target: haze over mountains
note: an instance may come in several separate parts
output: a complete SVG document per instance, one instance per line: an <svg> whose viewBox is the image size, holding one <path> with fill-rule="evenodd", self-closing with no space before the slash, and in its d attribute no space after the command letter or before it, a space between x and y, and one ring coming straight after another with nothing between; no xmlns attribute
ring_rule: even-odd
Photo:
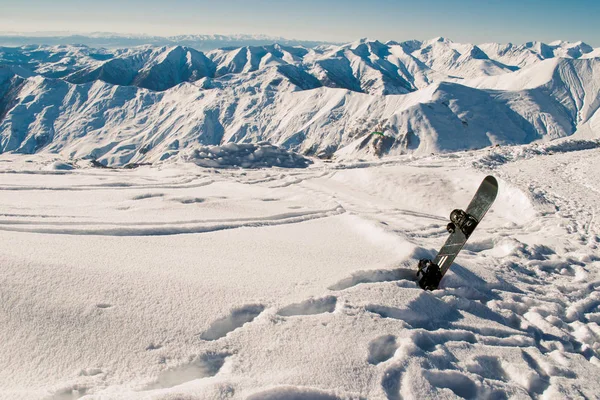
<svg viewBox="0 0 600 400"><path fill-rule="evenodd" d="M239 34L235 35L205 34L194 34L170 36L160 36L141 34L123 34L107 32L77 33L65 31L67 32L29 32L25 33L5 32L0 32L0 46L18 46L43 44L48 45L83 45L91 47L114 48L120 48L133 47L142 45L167 46L171 47L180 45L194 48L201 51L206 51L224 47L260 46L276 43L294 46L299 45L311 47L323 44L333 44L329 42L321 42L302 40L298 40L262 35Z"/></svg>
<svg viewBox="0 0 600 400"><path fill-rule="evenodd" d="M218 49L204 52L185 46L145 46L123 49L95 49L84 46L28 46L0 49L0 152L59 152L66 157L93 158L109 165L176 159L203 145L269 142L295 152L326 157L358 157L461 150L496 145L528 143L539 139L554 139L575 135L588 138L600 137L600 58L600 50L581 42L528 43L523 45L461 44L442 38L427 41L381 42L364 39L344 45L296 46L281 44ZM374 130L383 131L386 136L370 135Z"/></svg>

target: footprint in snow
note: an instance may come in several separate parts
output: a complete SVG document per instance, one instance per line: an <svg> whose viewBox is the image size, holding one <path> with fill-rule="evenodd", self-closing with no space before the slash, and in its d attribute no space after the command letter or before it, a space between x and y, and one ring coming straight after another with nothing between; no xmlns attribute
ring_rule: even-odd
<svg viewBox="0 0 600 400"><path fill-rule="evenodd" d="M524 350L521 350L521 354L523 359L532 370L536 372L534 376L530 379L529 386L530 395L535 396L535 394L539 395L543 394L546 389L550 386L550 378L545 371L534 357Z"/></svg>
<svg viewBox="0 0 600 400"><path fill-rule="evenodd" d="M465 375L457 371L424 371L423 375L431 385L436 388L449 389L457 396L467 399L472 399L479 398L478 394L479 390L478 387L474 381ZM500 397L493 396L490 398L506 398L506 396ZM504 393L494 392L495 395L501 395Z"/></svg>
<svg viewBox="0 0 600 400"><path fill-rule="evenodd" d="M417 297L402 307L392 307L374 304L365 306L366 311L376 314L382 317L404 321L412 327L433 330L443 327L456 320L462 318L462 315L457 311L455 307L450 306L436 297L426 292L422 291Z"/></svg>
<svg viewBox="0 0 600 400"><path fill-rule="evenodd" d="M396 337L392 335L383 335L372 340L369 344L368 352L369 352L368 358L368 362L375 365L388 360L392 358L398 346L396 342Z"/></svg>
<svg viewBox="0 0 600 400"><path fill-rule="evenodd" d="M171 200L175 202L178 202L182 204L193 204L202 203L206 201L206 200L202 198L190 197L184 197L180 198L172 198Z"/></svg>
<svg viewBox="0 0 600 400"><path fill-rule="evenodd" d="M310 299L296 304L292 304L282 308L277 313L278 315L283 316L315 315L325 313L330 313L334 311L336 306L337 300L336 296L327 296L327 297L316 299Z"/></svg>
<svg viewBox="0 0 600 400"><path fill-rule="evenodd" d="M230 354L226 353L211 353L213 352L200 355L190 363L166 370L159 374L156 382L146 389L151 389L170 388L194 380L216 375L220 370L224 364L226 359Z"/></svg>
<svg viewBox="0 0 600 400"><path fill-rule="evenodd" d="M224 337L229 333L249 322L253 321L265 308L263 305L257 304L259 305L248 305L232 310L228 316L214 321L208 329L199 336L203 340L212 341Z"/></svg>
<svg viewBox="0 0 600 400"><path fill-rule="evenodd" d="M470 363L466 365L467 371L487 379L492 379L506 381L509 379L502 365L500 358L496 356L481 355L474 357Z"/></svg>
<svg viewBox="0 0 600 400"><path fill-rule="evenodd" d="M425 352L430 352L434 351L438 345L442 345L448 342L463 342L473 344L477 343L476 335L471 332L459 330L441 330L429 331L421 329L417 329L410 332L409 337L413 344Z"/></svg>

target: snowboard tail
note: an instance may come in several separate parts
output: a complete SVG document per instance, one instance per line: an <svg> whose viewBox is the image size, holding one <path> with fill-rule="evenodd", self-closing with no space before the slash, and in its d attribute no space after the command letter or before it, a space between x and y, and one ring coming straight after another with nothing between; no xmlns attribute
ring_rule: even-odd
<svg viewBox="0 0 600 400"><path fill-rule="evenodd" d="M461 210L456 210L452 211L447 229L450 235L438 253L434 260L420 260L417 275L420 287L426 290L433 290L437 289L441 280L466 242L487 212L493 203L497 195L498 189L498 181L492 176L486 176L465 211Z"/></svg>

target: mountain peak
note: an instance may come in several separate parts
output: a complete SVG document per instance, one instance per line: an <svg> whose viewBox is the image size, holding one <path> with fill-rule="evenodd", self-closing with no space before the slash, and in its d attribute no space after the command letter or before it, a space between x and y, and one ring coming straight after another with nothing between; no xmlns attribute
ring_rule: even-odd
<svg viewBox="0 0 600 400"><path fill-rule="evenodd" d="M389 125L389 132L400 140L395 145L398 153L416 150L424 152L490 145L489 131L503 143L522 143L538 138L571 136L574 128L572 121L588 121L597 109L596 100L600 63L598 59L578 60L585 52L583 43L530 44L513 46L489 44L479 45L454 43L440 36L427 42L413 41L383 43L365 38L341 46L335 45L312 48L270 44L223 48L206 54L181 43L114 50L36 46L0 49L0 65L12 65L9 69L0 69L0 98L9 99L0 103L0 151L64 151L70 154L103 158L111 164L163 160L194 143L219 144L223 141L250 142L269 140L291 149L316 154L322 151L331 154L341 147L372 132L378 124ZM538 96L521 96L520 91L542 87L554 90ZM561 111L538 122L539 109ZM105 147L108 131L111 143L123 142L123 146ZM572 94L566 107L558 106L565 98L564 93ZM514 125L516 113L529 123ZM52 110L40 118L36 115L43 109ZM13 76L18 67L21 78Z"/></svg>
<svg viewBox="0 0 600 400"><path fill-rule="evenodd" d="M361 45L367 44L373 41L365 37L363 38L361 38L353 42L349 43L349 47L352 49L353 49Z"/></svg>
<svg viewBox="0 0 600 400"><path fill-rule="evenodd" d="M430 43L436 43L434 42L443 43L453 43L452 41L444 37L440 36L435 38L434 38L428 41Z"/></svg>

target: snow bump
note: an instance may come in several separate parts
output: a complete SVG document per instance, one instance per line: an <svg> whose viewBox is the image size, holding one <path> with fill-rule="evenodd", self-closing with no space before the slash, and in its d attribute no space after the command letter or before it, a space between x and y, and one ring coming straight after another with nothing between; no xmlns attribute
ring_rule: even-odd
<svg viewBox="0 0 600 400"><path fill-rule="evenodd" d="M312 163L309 159L291 151L267 143L251 144L242 144L229 143L219 146L202 146L193 151L186 159L199 165L204 167L221 168L238 167L247 168L265 168L272 167L295 168L306 168Z"/></svg>

